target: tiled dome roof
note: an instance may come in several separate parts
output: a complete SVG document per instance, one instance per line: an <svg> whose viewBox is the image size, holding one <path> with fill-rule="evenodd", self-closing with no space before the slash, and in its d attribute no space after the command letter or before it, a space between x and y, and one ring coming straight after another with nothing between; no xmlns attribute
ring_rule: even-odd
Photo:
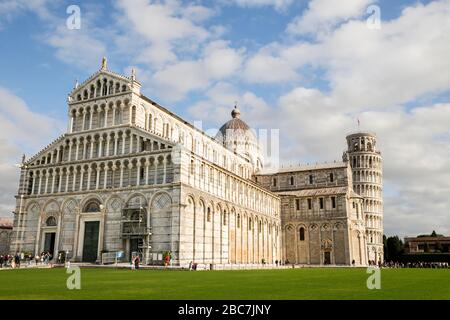
<svg viewBox="0 0 450 320"><path fill-rule="evenodd" d="M221 138L226 136L227 132L227 130L239 130L246 131L250 130L250 128L244 121L240 119L240 112L239 110L236 106L231 113L232 117L232 119L224 124L219 130L218 136L222 137Z"/></svg>

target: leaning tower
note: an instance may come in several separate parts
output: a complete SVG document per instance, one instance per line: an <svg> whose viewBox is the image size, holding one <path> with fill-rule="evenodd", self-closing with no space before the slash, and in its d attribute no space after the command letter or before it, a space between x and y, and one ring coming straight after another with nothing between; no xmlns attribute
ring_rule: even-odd
<svg viewBox="0 0 450 320"><path fill-rule="evenodd" d="M377 139L375 134L360 132L347 136L348 149L345 156L351 165L353 176L353 190L364 198L364 205L366 229L368 260L377 263L383 260L383 197L382 193L383 189L382 158L380 151L377 150L376 145Z"/></svg>

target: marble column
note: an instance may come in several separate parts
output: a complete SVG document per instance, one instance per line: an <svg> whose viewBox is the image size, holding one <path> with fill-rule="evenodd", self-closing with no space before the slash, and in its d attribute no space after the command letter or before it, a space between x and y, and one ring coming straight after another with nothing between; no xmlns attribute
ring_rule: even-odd
<svg viewBox="0 0 450 320"><path fill-rule="evenodd" d="M69 143L69 149L68 158L68 162L70 162L72 158L72 151L73 143L71 140Z"/></svg>
<svg viewBox="0 0 450 320"><path fill-rule="evenodd" d="M87 188L87 190L90 190L91 180L92 171L93 171L91 167L89 167L88 170Z"/></svg>

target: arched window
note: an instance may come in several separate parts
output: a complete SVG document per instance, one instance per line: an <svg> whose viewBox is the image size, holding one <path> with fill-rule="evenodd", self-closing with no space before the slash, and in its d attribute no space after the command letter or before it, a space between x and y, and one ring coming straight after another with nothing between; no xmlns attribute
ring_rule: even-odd
<svg viewBox="0 0 450 320"><path fill-rule="evenodd" d="M102 95L104 96L108 94L108 86L107 79L103 79L103 84L102 88L103 90Z"/></svg>
<svg viewBox="0 0 450 320"><path fill-rule="evenodd" d="M131 116L131 120L134 125L136 122L136 106L134 106L132 107Z"/></svg>
<svg viewBox="0 0 450 320"><path fill-rule="evenodd" d="M330 182L334 182L334 174L332 173L330 173Z"/></svg>
<svg viewBox="0 0 450 320"><path fill-rule="evenodd" d="M94 200L93 201L89 201L85 206L83 212L89 213L100 212L100 203L98 201Z"/></svg>
<svg viewBox="0 0 450 320"><path fill-rule="evenodd" d="M226 226L227 224L227 213L228 212L224 211L223 218L223 225Z"/></svg>
<svg viewBox="0 0 450 320"><path fill-rule="evenodd" d="M211 222L211 208L208 207L207 210L207 222Z"/></svg>
<svg viewBox="0 0 450 320"><path fill-rule="evenodd" d="M302 226L299 230L299 237L300 241L304 241L305 239L305 230Z"/></svg>
<svg viewBox="0 0 450 320"><path fill-rule="evenodd" d="M116 112L115 125L123 124L122 123L122 112L121 108L117 108Z"/></svg>
<svg viewBox="0 0 450 320"><path fill-rule="evenodd" d="M90 93L89 97L90 99L94 98L95 90L95 88L92 84L90 88Z"/></svg>
<svg viewBox="0 0 450 320"><path fill-rule="evenodd" d="M114 85L113 81L110 81L109 83L108 94L111 94L109 95L113 94L114 90Z"/></svg>
<svg viewBox="0 0 450 320"><path fill-rule="evenodd" d="M293 175L290 179L290 185L294 185L294 178Z"/></svg>
<svg viewBox="0 0 450 320"><path fill-rule="evenodd" d="M54 216L50 216L46 221L46 226L51 227L53 227L57 225L56 218Z"/></svg>

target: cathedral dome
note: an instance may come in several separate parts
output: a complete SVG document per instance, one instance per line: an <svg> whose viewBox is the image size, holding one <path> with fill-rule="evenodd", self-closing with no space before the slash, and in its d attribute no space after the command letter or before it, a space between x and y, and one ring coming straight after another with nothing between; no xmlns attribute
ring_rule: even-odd
<svg viewBox="0 0 450 320"><path fill-rule="evenodd" d="M227 134L231 132L227 130L232 130L231 133L236 130L241 130L245 132L251 130L249 126L242 120L241 121L240 116L241 112L240 111L236 106L231 113L232 117L232 119L225 123L219 130L219 132L217 136L225 138Z"/></svg>
<svg viewBox="0 0 450 320"><path fill-rule="evenodd" d="M262 164L262 158L260 155L258 141L255 132L251 129L249 125L240 118L241 114L240 110L235 106L231 113L232 119L225 123L219 130L215 138L219 142L229 149L245 158L254 165L255 168L261 168Z"/></svg>

